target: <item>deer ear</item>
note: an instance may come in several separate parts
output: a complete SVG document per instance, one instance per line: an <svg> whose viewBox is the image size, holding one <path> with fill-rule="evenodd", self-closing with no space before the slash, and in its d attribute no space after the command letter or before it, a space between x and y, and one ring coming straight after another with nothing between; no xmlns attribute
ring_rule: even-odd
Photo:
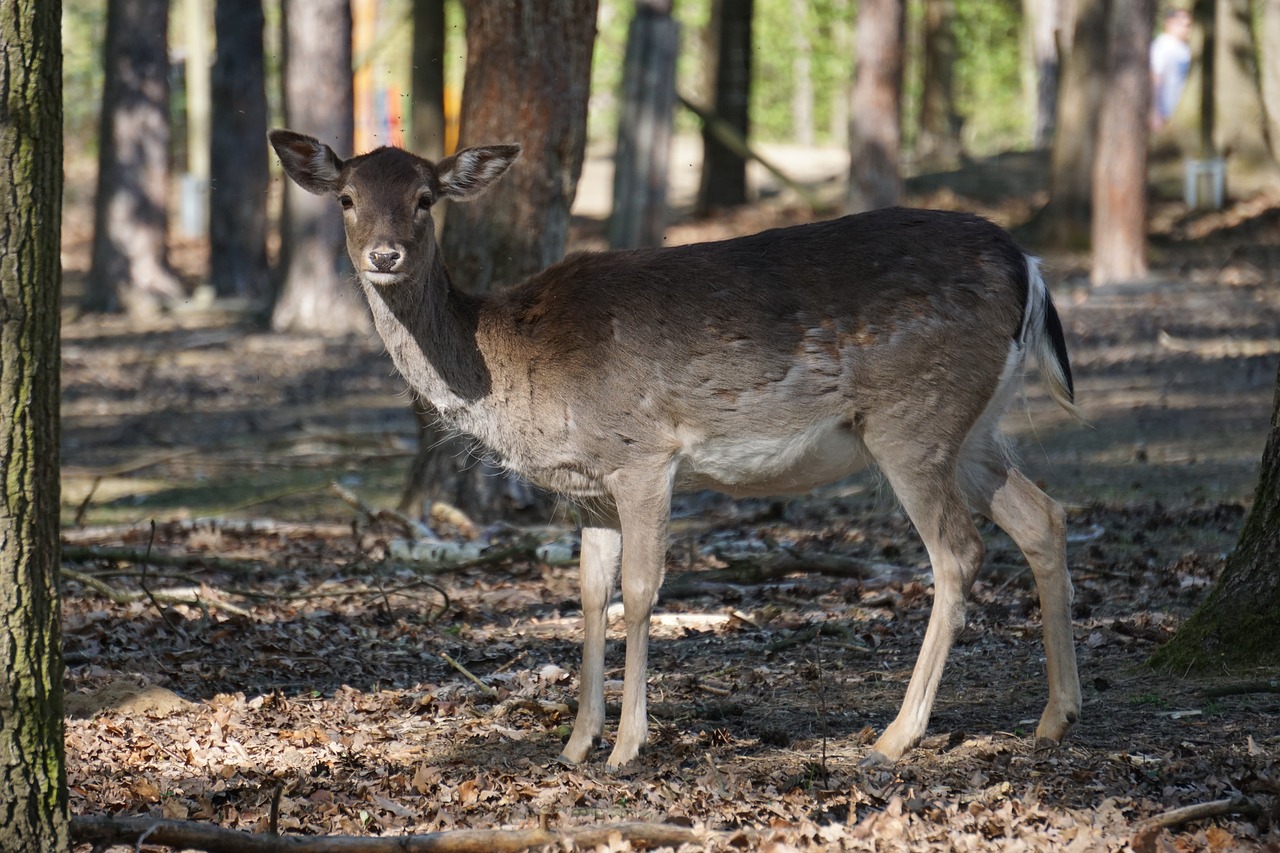
<svg viewBox="0 0 1280 853"><path fill-rule="evenodd" d="M302 188L316 195L327 195L337 193L342 162L329 146L310 136L283 129L274 129L267 135L270 143L277 153L285 173Z"/></svg>
<svg viewBox="0 0 1280 853"><path fill-rule="evenodd" d="M437 165L441 193L443 197L460 201L472 199L482 194L499 179L519 156L521 149L520 145L499 145L469 148L441 160Z"/></svg>

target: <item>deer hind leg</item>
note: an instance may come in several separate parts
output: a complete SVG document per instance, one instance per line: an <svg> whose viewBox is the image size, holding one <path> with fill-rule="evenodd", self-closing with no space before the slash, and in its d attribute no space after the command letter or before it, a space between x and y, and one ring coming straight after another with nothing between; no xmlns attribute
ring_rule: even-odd
<svg viewBox="0 0 1280 853"><path fill-rule="evenodd" d="M899 713L876 742L863 764L872 765L895 761L924 735L943 669L952 644L964 626L966 599L985 555L985 549L956 481L953 464L930 465L921 458L904 459L897 453L887 465L885 453L877 457L886 477L927 548L934 575L934 603L922 645Z"/></svg>
<svg viewBox="0 0 1280 853"><path fill-rule="evenodd" d="M604 660L607 606L614 588L621 549L621 535L616 523L590 520L583 526L580 563L580 580L584 627L584 636L580 684L579 709L572 733L559 758L562 763L575 764L584 761L596 739L602 734L605 720L604 681Z"/></svg>
<svg viewBox="0 0 1280 853"><path fill-rule="evenodd" d="M1078 719L1081 709L1081 696L1070 611L1073 593L1065 556L1065 514L1061 506L1010 465L998 449L990 448L965 465L962 480L967 494L974 507L990 518L1013 539L1030 564L1040 599L1049 686L1048 702L1036 730L1037 742L1059 743Z"/></svg>
<svg viewBox="0 0 1280 853"><path fill-rule="evenodd" d="M671 472L668 466L656 466L641 476L620 476L616 492L622 531L621 580L626 630L626 653L621 716L615 745L607 761L607 769L614 770L628 763L637 756L648 735L647 702L647 657L651 616L664 575L671 499Z"/></svg>

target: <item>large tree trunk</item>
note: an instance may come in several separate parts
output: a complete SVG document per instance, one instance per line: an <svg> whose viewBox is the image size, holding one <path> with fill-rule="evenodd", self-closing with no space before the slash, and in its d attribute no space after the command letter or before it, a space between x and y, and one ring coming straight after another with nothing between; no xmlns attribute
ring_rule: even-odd
<svg viewBox="0 0 1280 853"><path fill-rule="evenodd" d="M1147 149L1151 103L1151 79L1148 56L1155 0L1128 0L1113 3L1110 11L1106 92L1099 121L1093 188L1092 243L1093 247L1092 284L1140 279L1147 274Z"/></svg>
<svg viewBox="0 0 1280 853"><path fill-rule="evenodd" d="M1259 666L1280 666L1280 378L1278 374L1270 431L1262 457L1260 477L1254 500L1238 542L1213 590L1190 619L1180 627L1175 637L1154 655L1152 663L1182 675L1189 672L1216 673Z"/></svg>
<svg viewBox="0 0 1280 853"><path fill-rule="evenodd" d="M166 246L168 218L167 209L170 174L169 80L167 46L168 0L108 0L104 54L105 76L99 140L99 164L91 267L83 306L90 311L116 311L122 308L135 315L151 314L183 296L183 288L169 265Z"/></svg>
<svg viewBox="0 0 1280 853"><path fill-rule="evenodd" d="M62 668L58 587L59 553L59 231L62 177L60 3L49 0L18 0L0 9L0 98L5 106L0 122L0 413L0 601L0 829L0 849L10 853L61 853L70 849L63 737Z"/></svg>
<svg viewBox="0 0 1280 853"><path fill-rule="evenodd" d="M793 84L791 104L792 118L792 134L795 141L801 145L812 146L815 141L815 128L814 124L815 102L814 87L810 55L812 51L810 33L813 27L809 17L809 3L805 0L791 0L791 27Z"/></svg>
<svg viewBox="0 0 1280 853"><path fill-rule="evenodd" d="M712 113L745 140L749 138L753 0L712 0L708 53L716 63L712 82L713 94ZM739 205L747 201L746 161L739 152L726 145L705 123L702 132L704 154L697 208L703 216L715 208Z"/></svg>
<svg viewBox="0 0 1280 853"><path fill-rule="evenodd" d="M412 85L412 104L410 146L419 156L438 161L445 153L446 120L444 102L445 80L445 0L413 0Z"/></svg>
<svg viewBox="0 0 1280 853"><path fill-rule="evenodd" d="M214 16L217 50L212 72L212 120L210 155L210 275L215 292L222 297L245 297L265 302L270 292L270 277L266 249L266 202L269 179L267 149L264 143L267 130L267 111L263 41L264 17L262 0L217 0Z"/></svg>
<svg viewBox="0 0 1280 853"><path fill-rule="evenodd" d="M312 195L291 182L286 182L282 227L281 290L272 318L272 328L277 331L317 332L336 335L367 332L371 327L366 308L352 281L352 273L346 253L341 213L332 200ZM284 111L287 126L317 137L337 151L352 152L354 143L354 100L352 76L352 21L349 0L287 0L283 3L284 59Z"/></svg>
<svg viewBox="0 0 1280 853"><path fill-rule="evenodd" d="M621 92L611 213L608 232L610 248L661 245L665 233L667 190L675 97L676 62L679 48L679 24L671 17L669 0L640 0L629 29Z"/></svg>
<svg viewBox="0 0 1280 853"><path fill-rule="evenodd" d="M467 55L459 146L518 141L524 148L520 162L484 197L446 211L441 250L455 286L477 294L515 283L559 259L565 251L570 212L582 166L586 141L586 115L597 8L597 0L573 0L544 6L516 0L466 0ZM472 514L488 518L530 500L530 492L469 455L470 439L443 437L428 413L422 420L419 449L401 505L415 504L420 496L447 501ZM465 463L471 467L457 477L447 474Z"/></svg>
<svg viewBox="0 0 1280 853"><path fill-rule="evenodd" d="M1079 249L1089 246L1091 226L1093 163L1106 60L1108 0L1078 0L1070 49L1064 53L1058 101L1058 110L1050 161L1050 199L1030 226L1040 244Z"/></svg>
<svg viewBox="0 0 1280 853"><path fill-rule="evenodd" d="M961 153L961 120L956 110L954 98L954 68L957 52L954 30L955 10L954 0L926 0L924 12L923 55L923 74L918 133L915 149L919 159L941 165L953 163Z"/></svg>
<svg viewBox="0 0 1280 853"><path fill-rule="evenodd" d="M905 22L905 0L860 0L857 12L854 85L851 99L850 144L851 166L846 205L847 212L853 213L891 206L900 203L902 192L901 161L901 110L904 58Z"/></svg>

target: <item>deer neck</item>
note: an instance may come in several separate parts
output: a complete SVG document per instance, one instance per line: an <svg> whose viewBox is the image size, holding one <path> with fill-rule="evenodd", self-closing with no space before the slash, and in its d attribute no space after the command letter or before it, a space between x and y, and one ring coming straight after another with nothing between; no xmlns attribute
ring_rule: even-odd
<svg viewBox="0 0 1280 853"><path fill-rule="evenodd" d="M449 275L437 253L429 271L418 279L388 288L379 287L362 280L376 328L400 373L420 397L429 402L446 420L457 421L490 395L492 380L480 346L477 331L482 299L468 295L453 287Z"/></svg>

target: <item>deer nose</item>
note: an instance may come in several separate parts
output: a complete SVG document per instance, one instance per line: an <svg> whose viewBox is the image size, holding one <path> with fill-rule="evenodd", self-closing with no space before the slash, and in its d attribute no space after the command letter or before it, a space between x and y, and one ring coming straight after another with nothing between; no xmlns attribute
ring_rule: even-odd
<svg viewBox="0 0 1280 853"><path fill-rule="evenodd" d="M369 259L377 271L382 272L389 272L395 267L401 258L401 254L397 251L381 252L374 251L369 253Z"/></svg>

